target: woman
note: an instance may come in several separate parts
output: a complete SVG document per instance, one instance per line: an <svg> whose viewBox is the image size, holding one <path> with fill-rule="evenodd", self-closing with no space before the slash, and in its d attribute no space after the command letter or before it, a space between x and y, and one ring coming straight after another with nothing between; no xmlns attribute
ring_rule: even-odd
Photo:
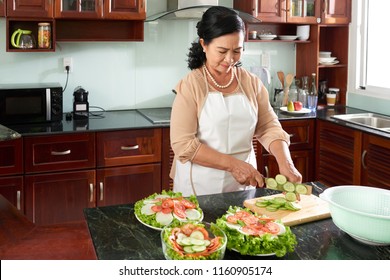
<svg viewBox="0 0 390 280"><path fill-rule="evenodd" d="M173 103L171 119L171 144L175 155L170 177L174 178L174 191L181 192L186 196L193 194L198 195L243 190L257 186L262 187L264 183L262 175L256 170L256 160L252 144L254 135L266 149L276 157L280 172L293 182L300 182L302 178L294 166L288 148L289 136L282 128L269 102L268 93L260 79L239 66L244 43L245 25L239 16L231 9L219 6L209 8L197 25L198 41L192 43L188 57L188 66L192 71L178 83L176 89L177 95Z"/></svg>

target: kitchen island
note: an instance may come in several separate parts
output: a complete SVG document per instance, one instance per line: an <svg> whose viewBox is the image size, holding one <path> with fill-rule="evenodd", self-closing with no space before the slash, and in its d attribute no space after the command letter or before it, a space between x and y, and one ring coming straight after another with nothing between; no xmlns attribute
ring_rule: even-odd
<svg viewBox="0 0 390 280"><path fill-rule="evenodd" d="M119 205L84 209L84 211L93 243L98 259L115 260L147 260L164 259L160 238L160 232L147 227L139 222L134 215L134 204ZM333 260L356 260L361 259L372 260L376 259L383 260L390 260L390 246L371 246L358 242L336 227L331 218L290 227L297 238L298 244L293 253L289 253L282 258L274 256L259 257L243 256L233 251L226 250L225 260L263 259L322 260L326 259ZM204 221L213 222L225 213L229 206L242 206L245 200L277 193L268 189L259 188L255 190L200 196L198 198L200 206L204 212ZM317 195L325 189L324 185L317 182L312 184L314 189L313 193Z"/></svg>

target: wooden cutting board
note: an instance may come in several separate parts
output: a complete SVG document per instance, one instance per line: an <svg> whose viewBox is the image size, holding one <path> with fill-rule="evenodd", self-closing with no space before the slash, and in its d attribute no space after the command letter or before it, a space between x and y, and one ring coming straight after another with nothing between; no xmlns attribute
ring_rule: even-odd
<svg viewBox="0 0 390 280"><path fill-rule="evenodd" d="M301 224L313 221L321 220L330 217L329 207L327 202L314 195L301 195L301 200L299 203L303 208L297 211L279 210L275 212L271 212L266 210L265 208L259 207L255 205L256 201L260 199L271 199L275 197L284 197L283 193L269 196L259 197L244 201L244 206L248 208L252 211L259 214L263 214L276 219L280 219L285 225L290 226Z"/></svg>

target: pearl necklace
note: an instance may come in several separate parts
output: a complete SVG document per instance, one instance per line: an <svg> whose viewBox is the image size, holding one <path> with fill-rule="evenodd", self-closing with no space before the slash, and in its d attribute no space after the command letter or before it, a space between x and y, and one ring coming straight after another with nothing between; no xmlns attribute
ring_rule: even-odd
<svg viewBox="0 0 390 280"><path fill-rule="evenodd" d="M232 72L230 81L225 85L222 85L218 84L214 78L208 70L206 66L207 65L203 65L204 68L208 76L214 84L217 87L221 89L224 89L230 86L232 83L234 79L234 75L233 68L232 66L231 71Z"/></svg>

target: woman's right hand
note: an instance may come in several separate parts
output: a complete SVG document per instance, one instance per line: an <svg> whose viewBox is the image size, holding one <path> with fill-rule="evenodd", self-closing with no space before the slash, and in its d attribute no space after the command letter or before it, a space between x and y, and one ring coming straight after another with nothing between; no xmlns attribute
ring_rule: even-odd
<svg viewBox="0 0 390 280"><path fill-rule="evenodd" d="M243 185L250 186L248 185L253 186L263 187L264 183L263 176L250 164L240 160L236 159L235 159L231 161L231 165L228 171L230 171L232 175L235 179L238 182Z"/></svg>

